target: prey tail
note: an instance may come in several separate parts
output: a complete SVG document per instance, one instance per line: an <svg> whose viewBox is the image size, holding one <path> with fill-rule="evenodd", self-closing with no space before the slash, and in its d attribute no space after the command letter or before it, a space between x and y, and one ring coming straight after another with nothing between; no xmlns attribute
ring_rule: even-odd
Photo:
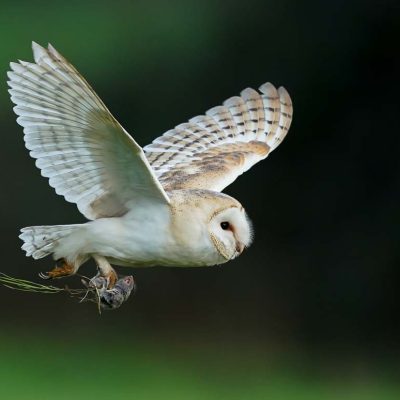
<svg viewBox="0 0 400 400"><path fill-rule="evenodd" d="M60 239L67 237L73 232L80 228L83 225L76 224L74 225L65 225L43 226L35 226L22 228L19 236L24 242L22 249L26 252L26 256L31 256L35 259L39 259L44 257L53 253L59 243Z"/></svg>

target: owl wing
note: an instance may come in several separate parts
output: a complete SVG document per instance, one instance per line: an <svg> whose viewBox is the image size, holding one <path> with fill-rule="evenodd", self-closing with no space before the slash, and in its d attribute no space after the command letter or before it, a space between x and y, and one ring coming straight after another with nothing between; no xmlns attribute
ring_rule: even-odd
<svg viewBox="0 0 400 400"><path fill-rule="evenodd" d="M11 100L15 103L14 111L18 116L17 121L24 129L24 139L31 156L36 158L36 164L42 175L48 178L51 186L68 201L76 203L81 213L89 219L124 215L132 204L142 201L152 201L168 203L169 199L156 177L142 149L116 120L90 86L71 64L50 45L47 50L33 42L32 46L35 63L22 62L10 64L12 71L8 72Z"/></svg>
<svg viewBox="0 0 400 400"><path fill-rule="evenodd" d="M282 86L277 90L271 83L265 83L259 89L260 93L255 90L248 88L242 91L240 97L236 96L225 101L222 106L215 107L207 111L205 115L198 116L168 131L144 148L145 153L160 182L165 190L184 189L206 189L220 191L230 184L239 176L259 161L263 159L280 144L288 132L292 118L292 104L289 94Z"/></svg>

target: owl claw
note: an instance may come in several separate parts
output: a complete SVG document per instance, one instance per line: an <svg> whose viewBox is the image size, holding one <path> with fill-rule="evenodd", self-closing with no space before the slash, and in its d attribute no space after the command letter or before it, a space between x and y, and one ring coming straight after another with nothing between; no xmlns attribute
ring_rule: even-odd
<svg viewBox="0 0 400 400"><path fill-rule="evenodd" d="M118 277L114 269L113 269L108 273L103 275L101 272L98 274L93 278L91 278L95 280L98 279L102 279L102 287L108 290L113 288L115 285L118 279Z"/></svg>
<svg viewBox="0 0 400 400"><path fill-rule="evenodd" d="M105 279L107 284L106 287L108 289L112 289L115 285L118 279L118 277L115 271L112 267L109 262L105 257L97 255L93 255L93 257L98 267L99 273L100 276Z"/></svg>
<svg viewBox="0 0 400 400"><path fill-rule="evenodd" d="M114 269L113 269L108 272L109 273L103 274L101 271L96 274L93 278L92 277L88 283L89 288L90 287L95 287L98 289L104 289L108 290L113 288L115 285L118 279L118 277Z"/></svg>
<svg viewBox="0 0 400 400"><path fill-rule="evenodd" d="M115 285L118 279L118 277L115 271L115 270L112 269L109 274L105 277L106 279L107 285L107 289L112 289Z"/></svg>
<svg viewBox="0 0 400 400"><path fill-rule="evenodd" d="M68 263L65 260L61 266L57 266L50 271L43 273L45 272L39 272L39 277L46 280L54 278L59 278L72 275L76 272L76 270L73 265Z"/></svg>
<svg viewBox="0 0 400 400"><path fill-rule="evenodd" d="M106 279L101 276L100 272L98 273L88 281L86 285L91 288L103 289L106 288Z"/></svg>
<svg viewBox="0 0 400 400"><path fill-rule="evenodd" d="M52 278L48 275L48 273L41 272L38 275L41 279L48 280Z"/></svg>

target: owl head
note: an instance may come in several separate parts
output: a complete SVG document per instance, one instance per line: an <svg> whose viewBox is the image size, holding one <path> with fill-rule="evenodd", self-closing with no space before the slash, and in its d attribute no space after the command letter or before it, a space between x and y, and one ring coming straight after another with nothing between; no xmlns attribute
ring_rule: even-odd
<svg viewBox="0 0 400 400"><path fill-rule="evenodd" d="M252 240L252 225L243 207L237 204L233 204L233 205L216 210L211 216L208 227L210 238L219 254L223 256L227 260L233 259L242 253L244 249L250 245Z"/></svg>
<svg viewBox="0 0 400 400"><path fill-rule="evenodd" d="M178 193L174 193L174 202L177 206L174 211L175 217L175 222L180 227L174 231L179 232L180 241L189 252L193 251L197 253L196 258L210 265L223 263L240 255L251 243L253 234L251 222L241 204L233 198L225 194L202 190L191 190Z"/></svg>

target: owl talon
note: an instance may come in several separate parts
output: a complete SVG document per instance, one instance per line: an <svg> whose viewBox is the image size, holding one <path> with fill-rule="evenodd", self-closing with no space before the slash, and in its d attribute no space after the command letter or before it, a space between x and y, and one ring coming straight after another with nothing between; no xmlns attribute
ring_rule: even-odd
<svg viewBox="0 0 400 400"><path fill-rule="evenodd" d="M48 275L48 273L41 272L38 275L41 279L48 280L52 278Z"/></svg>
<svg viewBox="0 0 400 400"><path fill-rule="evenodd" d="M109 273L104 276L104 277L106 281L106 287L108 290L113 288L115 285L118 279L118 277L114 269L112 269Z"/></svg>
<svg viewBox="0 0 400 400"><path fill-rule="evenodd" d="M105 257L96 255L92 255L98 267L99 273L99 275L105 279L107 284L106 287L108 289L112 289L115 285L118 279L118 277L115 271L112 267L109 262Z"/></svg>
<svg viewBox="0 0 400 400"><path fill-rule="evenodd" d="M55 267L50 271L43 273L44 272L39 273L39 277L43 279L47 280L55 278L59 278L72 275L76 272L76 270L74 266L68 263L64 260L63 264L61 266L57 266Z"/></svg>
<svg viewBox="0 0 400 400"><path fill-rule="evenodd" d="M91 278L87 284L88 287L107 290L112 289L115 285L118 279L118 277L114 269L111 269L111 270L104 274L101 271L93 277Z"/></svg>
<svg viewBox="0 0 400 400"><path fill-rule="evenodd" d="M102 289L106 288L106 278L103 277L99 272L87 282L84 282L84 283L87 287L92 288Z"/></svg>

